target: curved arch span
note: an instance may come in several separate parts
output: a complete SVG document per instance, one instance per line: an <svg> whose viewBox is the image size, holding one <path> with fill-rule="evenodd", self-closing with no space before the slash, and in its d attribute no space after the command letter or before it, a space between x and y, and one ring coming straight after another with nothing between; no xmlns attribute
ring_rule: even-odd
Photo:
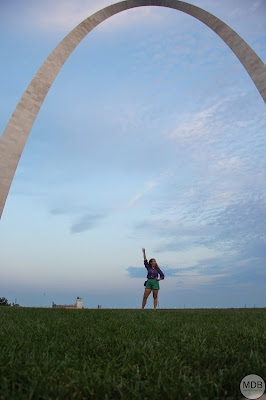
<svg viewBox="0 0 266 400"><path fill-rule="evenodd" d="M202 22L214 31L229 47L238 58L250 76L266 104L266 67L262 61L252 49L238 34L222 21L208 12L198 7L182 1L176 0L125 0L107 7L95 13L83 21L78 25L68 34L61 41L44 62L35 75L25 91L13 113L0 139L0 219L1 217L11 184L24 147L34 122L44 100L54 80L65 62L75 48L86 35L95 27L109 17L125 10L142 6L161 6L170 8L181 11L192 16Z"/></svg>

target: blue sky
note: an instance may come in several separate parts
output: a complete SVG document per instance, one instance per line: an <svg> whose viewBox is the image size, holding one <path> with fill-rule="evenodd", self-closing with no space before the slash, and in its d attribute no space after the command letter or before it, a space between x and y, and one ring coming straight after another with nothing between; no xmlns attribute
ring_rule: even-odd
<svg viewBox="0 0 266 400"><path fill-rule="evenodd" d="M147 259L154 257L165 275L165 280L160 282L159 307L254 307L265 307L266 221L265 105L253 82L236 57L220 38L202 23L183 13L161 7L140 7L114 16L97 27L79 44L62 68L47 96L33 126L17 169L0 223L0 264L1 270L0 295L25 306L51 306L53 300L56 304L73 304L77 296L82 297L84 307L141 307L146 271L143 264L142 247L146 248ZM64 1L1 0L0 9L0 32L1 54L0 130L1 134L30 81L47 57L66 34L85 18L113 2L88 0ZM265 63L266 57L266 2L258 0L196 0L190 2L212 13L229 25L251 46ZM147 308L153 308L152 293L147 301Z"/></svg>

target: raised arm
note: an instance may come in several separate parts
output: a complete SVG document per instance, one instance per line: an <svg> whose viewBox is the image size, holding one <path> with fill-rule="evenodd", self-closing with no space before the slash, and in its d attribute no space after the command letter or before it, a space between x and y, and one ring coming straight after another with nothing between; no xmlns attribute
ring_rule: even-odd
<svg viewBox="0 0 266 400"><path fill-rule="evenodd" d="M145 248L142 249L144 258L144 264L147 269L148 269L149 264L148 263L145 252Z"/></svg>
<svg viewBox="0 0 266 400"><path fill-rule="evenodd" d="M145 260L146 259L145 248L142 248L144 259Z"/></svg>

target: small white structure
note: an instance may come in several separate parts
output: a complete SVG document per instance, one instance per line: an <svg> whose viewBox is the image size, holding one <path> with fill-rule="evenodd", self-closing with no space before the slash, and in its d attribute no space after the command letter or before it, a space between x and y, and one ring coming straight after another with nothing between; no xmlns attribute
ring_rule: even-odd
<svg viewBox="0 0 266 400"><path fill-rule="evenodd" d="M82 298L78 297L77 298L76 303L75 303L77 308L82 308Z"/></svg>
<svg viewBox="0 0 266 400"><path fill-rule="evenodd" d="M53 308L60 308L77 309L81 309L83 308L82 303L82 298L78 297L77 298L77 299L74 305L58 305L53 302L52 305Z"/></svg>

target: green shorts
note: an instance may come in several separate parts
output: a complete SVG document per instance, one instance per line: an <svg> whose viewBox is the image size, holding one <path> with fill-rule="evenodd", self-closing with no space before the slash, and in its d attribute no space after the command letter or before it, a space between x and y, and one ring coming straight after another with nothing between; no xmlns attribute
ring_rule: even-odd
<svg viewBox="0 0 266 400"><path fill-rule="evenodd" d="M146 284L145 288L148 289L155 289L159 290L160 289L159 285L159 281L158 281L155 279L148 279L146 283Z"/></svg>

